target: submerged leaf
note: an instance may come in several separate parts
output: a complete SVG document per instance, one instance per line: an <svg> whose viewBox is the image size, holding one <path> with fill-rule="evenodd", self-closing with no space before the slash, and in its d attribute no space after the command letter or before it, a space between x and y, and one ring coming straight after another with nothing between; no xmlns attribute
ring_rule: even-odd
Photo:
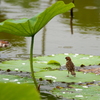
<svg viewBox="0 0 100 100"><path fill-rule="evenodd" d="M59 14L63 13L69 10L74 7L74 4L72 3L66 4L65 5L63 1L59 1L57 2L51 6L49 7L41 13L40 13L33 17L29 19L26 18L18 20L14 20L10 19L5 21L1 23L0 24L0 32L4 32L16 35L23 36L32 36L34 35L43 27L55 16Z"/></svg>

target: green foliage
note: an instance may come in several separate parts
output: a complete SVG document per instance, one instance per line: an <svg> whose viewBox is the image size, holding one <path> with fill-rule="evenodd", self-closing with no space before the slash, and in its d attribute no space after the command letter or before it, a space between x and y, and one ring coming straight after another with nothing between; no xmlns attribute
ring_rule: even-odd
<svg viewBox="0 0 100 100"><path fill-rule="evenodd" d="M45 56L41 57L37 57L33 59L34 68L36 72L35 75L35 76L38 80L40 78L53 80L55 82L68 82L66 83L75 82L81 84L82 81L82 83L86 82L99 81L100 77L100 75L96 75L92 73L89 73L85 74L81 72L76 72L76 77L74 77L70 75L70 77L66 77L67 75L67 71L58 71L60 70L48 71L47 68L55 69L53 68L58 68L60 67L54 64L48 64L49 61L52 61L57 62L61 64L65 64L66 62L65 58L66 56L70 56L75 64L76 65L80 66L82 64L87 65L91 64L92 65L96 64L95 65L100 63L100 56L85 55L71 54L56 54L58 55ZM99 86L90 87L86 89L79 86L75 86L71 89L66 88L60 89L56 89L52 90L52 93L58 96L61 96L70 99L74 98L78 100L94 100L94 98L98 100L99 97L100 99L100 95L98 94L99 90ZM10 69L12 70L19 69L18 71L30 71L29 67L29 60L12 60L10 61L6 61L2 63L0 63L0 69L5 69L3 70ZM6 82L4 83L12 82L20 84L18 83L33 83L31 78L22 77L24 78L22 78L18 76L10 75L0 75L0 82ZM75 91L78 89L82 89L82 91ZM1 97L0 100L2 100ZM9 90L4 90L7 91ZM16 100L15 98L14 100ZM38 100L37 98L36 100Z"/></svg>
<svg viewBox="0 0 100 100"><path fill-rule="evenodd" d="M67 77L68 73L67 75L67 71L46 71L44 72L38 72L35 74L36 78L50 79L54 81L55 81L59 82L57 81L61 82L63 81L64 82L78 82L76 83L81 82L90 82L94 80L99 81L100 77L100 75L92 74L94 73L89 73L85 74L81 72L76 72L76 77L73 77L71 74L70 77Z"/></svg>
<svg viewBox="0 0 100 100"><path fill-rule="evenodd" d="M50 60L47 64L55 65L60 66L61 66L60 63L54 60Z"/></svg>
<svg viewBox="0 0 100 100"><path fill-rule="evenodd" d="M72 3L66 4L65 5L63 1L59 1L57 2L45 10L41 13L40 13L29 19L25 18L18 20L9 19L4 21L5 22L0 23L0 32L4 32L16 35L23 36L32 36L34 35L43 27L55 16L59 14L63 13L69 10L74 7L74 4Z"/></svg>
<svg viewBox="0 0 100 100"><path fill-rule="evenodd" d="M0 69L6 70L9 69L13 71L15 71L15 70L27 72L27 71L30 72L30 67L29 69L30 64L29 66L29 60L13 60L9 61L6 61L2 63L0 63ZM42 61L41 62L39 58L38 61L33 61L34 69L35 72L41 71L45 71L45 68L51 68L52 69L59 68L59 66L54 65L50 65L46 63L48 62Z"/></svg>
<svg viewBox="0 0 100 100"><path fill-rule="evenodd" d="M48 61L47 62L51 60L55 60L61 64L62 65L64 65L66 62L65 57L67 56L71 57L72 61L74 62L75 66L80 66L82 64L87 65L85 66L92 65L98 65L100 62L100 56L87 55L81 54L72 54L68 53L70 54L66 53L64 54L59 54L48 56L38 57L36 58L42 61L46 61L44 62Z"/></svg>
<svg viewBox="0 0 100 100"><path fill-rule="evenodd" d="M68 55L64 54L56 54L58 55L49 56L37 57L33 59L33 63L35 72L41 71L45 71L46 68L49 68L54 69L59 68L59 65L65 65L66 61L65 58L66 56L70 56L71 57L73 62L74 62L75 66L80 66L82 64L87 65L87 66L91 64L92 65L96 65L100 63L100 56L82 55L84 54L75 55L77 54L66 54ZM10 60L12 61L7 61L0 63L0 69L1 69L5 70L10 69L14 71L16 70L14 69L18 69L18 71L26 71L24 72L28 71L30 72L29 64L29 60ZM47 64L49 63L57 63L58 65L58 66L55 64ZM55 62L50 62L50 61L54 61Z"/></svg>
<svg viewBox="0 0 100 100"><path fill-rule="evenodd" d="M59 1L57 2L50 7L49 7L41 13L29 19L21 19L16 21L16 20L9 19L1 23L0 24L0 32L4 32L16 35L23 36L28 36L26 37L30 36L31 38L30 54L30 66L32 78L34 82L37 89L38 89L38 87L34 74L33 64L32 60L33 56L33 49L34 39L34 35L42 28L55 16L59 14L63 13L69 10L74 7L74 4L73 3L67 4L66 5L63 1Z"/></svg>
<svg viewBox="0 0 100 100"><path fill-rule="evenodd" d="M59 96L69 99L82 100L99 100L100 96L100 86L94 86L96 85L90 87L86 86L73 86L73 88L68 88L60 89L56 89L52 90L52 93L58 96Z"/></svg>
<svg viewBox="0 0 100 100"><path fill-rule="evenodd" d="M0 83L0 100L40 100L40 97L38 93L33 85L26 84L22 84L8 83Z"/></svg>

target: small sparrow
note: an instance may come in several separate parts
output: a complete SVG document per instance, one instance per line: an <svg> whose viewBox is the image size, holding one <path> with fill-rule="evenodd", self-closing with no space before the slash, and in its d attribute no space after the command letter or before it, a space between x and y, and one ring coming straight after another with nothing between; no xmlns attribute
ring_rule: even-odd
<svg viewBox="0 0 100 100"><path fill-rule="evenodd" d="M66 63L66 67L68 71L68 76L66 77L69 77L69 72L71 72L71 76L72 74L75 78L76 76L74 63L73 65L73 62L72 62L70 57L65 57L65 58L67 62Z"/></svg>
<svg viewBox="0 0 100 100"><path fill-rule="evenodd" d="M6 47L10 46L10 43L8 41L0 40L0 47Z"/></svg>

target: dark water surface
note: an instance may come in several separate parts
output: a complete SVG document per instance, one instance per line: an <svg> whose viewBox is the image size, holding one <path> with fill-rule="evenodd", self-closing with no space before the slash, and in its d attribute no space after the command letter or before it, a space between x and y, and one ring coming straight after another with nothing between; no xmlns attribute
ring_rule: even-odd
<svg viewBox="0 0 100 100"><path fill-rule="evenodd" d="M100 0L75 0L75 4L76 6L74 9L74 18L73 23L74 33L75 34L71 35L70 28L70 17L69 12L59 15L55 17L41 30L37 33L35 37L34 54L41 55L46 55L62 53L72 53L83 54L100 55ZM42 11L53 3L54 3L58 0L1 0L0 7L0 22L1 22L7 19L15 19L26 18L30 18L36 14ZM24 55L25 54L29 54L30 44L30 38L25 37L21 37L5 33L0 33L0 39L9 41L12 45L12 47L8 48L4 48L0 49L0 58L5 58L12 57L10 58L16 57L20 57ZM70 0L62 0L66 2L66 3L72 1Z"/></svg>

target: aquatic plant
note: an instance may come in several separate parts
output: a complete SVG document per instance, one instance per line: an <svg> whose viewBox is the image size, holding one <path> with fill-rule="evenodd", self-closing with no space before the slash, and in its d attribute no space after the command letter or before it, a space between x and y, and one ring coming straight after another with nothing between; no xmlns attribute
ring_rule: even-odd
<svg viewBox="0 0 100 100"><path fill-rule="evenodd" d="M85 100L83 99L90 100L92 95L93 99L94 100L94 98L100 98L100 95L98 95L98 90L100 83L100 71L99 72L100 67L100 56L87 55L79 54L71 54L65 53L63 54L58 54L46 56L35 57L33 60L34 68L35 72L35 76L38 81L41 85L41 87L43 86L48 87L48 86L53 87L55 88L49 88L51 89L47 91L49 91L54 95L55 95L58 97L63 97L67 99L80 99ZM1 88L0 89L4 91L2 92L1 90L1 94L0 99L4 96L5 98L8 97L16 97L17 94L16 94L19 90L16 86L18 87L19 86L21 91L18 93L20 94L22 93L23 95L22 91L28 90L28 92L30 96L31 99L35 98L36 100L40 100L38 95L40 94L38 93L37 92L35 88L31 89L33 86L33 81L30 77L30 68L28 67L29 65L29 60L11 60L9 61L5 61L1 63L0 64L0 82L3 82L3 84L0 84ZM67 73L66 69L64 69L65 59L66 55L71 57L76 67L76 77L74 77L70 75L70 77L66 77ZM33 95L32 94L34 91L37 95L37 97L36 97ZM87 67L78 67L82 64L83 64ZM10 92L14 94L10 96L8 96ZM19 100L23 97L22 95L20 96L17 97L20 98ZM60 66L60 64L62 68L63 69L59 70ZM13 82L14 83L10 85L10 83L9 82ZM12 85L15 83L19 84L17 85ZM26 84L24 83L30 83L28 84L29 87L26 86L28 85ZM48 89L44 88L43 91L47 90ZM95 93L91 90L95 89ZM27 95L25 95L25 96L27 100ZM78 72L81 71L82 71L83 68L83 72ZM98 71L99 73L94 73ZM5 93L5 97L4 95L1 95ZM9 93L5 92L8 91L9 91ZM12 92L16 90L16 92ZM47 94L48 98L50 98ZM10 99L6 98L9 100L12 100ZM88 65L92 64L91 65L91 66ZM13 86L13 90L12 88ZM10 87L10 91L9 89ZM31 92L32 90L33 92ZM41 84L42 83L44 84ZM24 85L24 88L23 86ZM42 91L42 88L41 89ZM27 94L27 91L26 92ZM94 94L96 95L93 95Z"/></svg>
<svg viewBox="0 0 100 100"><path fill-rule="evenodd" d="M33 85L25 84L27 83L22 84L8 83L0 83L0 90L1 88L0 95L0 100L40 100L40 97L38 91L37 93L35 86L33 89Z"/></svg>
<svg viewBox="0 0 100 100"><path fill-rule="evenodd" d="M4 32L16 35L27 37L31 37L31 41L30 54L30 66L32 77L32 78L37 89L38 89L38 85L36 79L34 75L33 62L33 50L34 38L35 34L49 22L53 17L57 15L65 12L74 7L74 4L72 3L66 4L65 5L63 1L59 1L55 3L54 4L43 11L43 12L36 15L29 19L27 18L23 18L19 20L15 20L11 19L5 20L5 21L0 23L0 32Z"/></svg>

